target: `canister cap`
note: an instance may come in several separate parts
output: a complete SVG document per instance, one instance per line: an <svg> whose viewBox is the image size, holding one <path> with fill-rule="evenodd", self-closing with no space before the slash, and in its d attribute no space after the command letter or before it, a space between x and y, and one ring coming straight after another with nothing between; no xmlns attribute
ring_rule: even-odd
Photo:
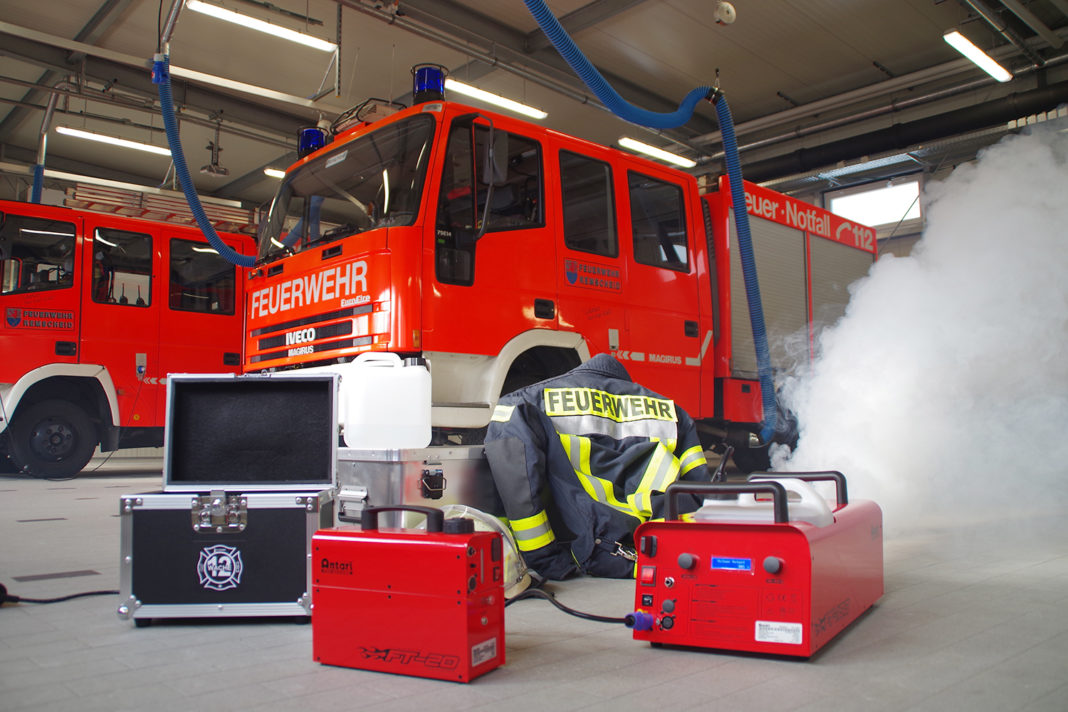
<svg viewBox="0 0 1068 712"><path fill-rule="evenodd" d="M473 533L475 529L473 520L465 518L447 518L444 522L443 533L454 534L466 534Z"/></svg>

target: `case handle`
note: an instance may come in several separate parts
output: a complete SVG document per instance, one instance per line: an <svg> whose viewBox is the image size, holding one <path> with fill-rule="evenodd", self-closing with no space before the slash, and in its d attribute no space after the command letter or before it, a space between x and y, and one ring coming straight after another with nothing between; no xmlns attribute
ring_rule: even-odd
<svg viewBox="0 0 1068 712"><path fill-rule="evenodd" d="M752 481L764 478L796 478L807 482L826 481L834 481L836 485L836 502L838 507L842 507L848 504L847 486L845 477L840 471L799 471L795 472L755 472L749 475L748 480Z"/></svg>
<svg viewBox="0 0 1068 712"><path fill-rule="evenodd" d="M371 507L363 509L361 513L361 529L365 531L374 531L378 529L378 512L405 511L424 514L426 518L426 531L436 533L443 532L444 514L442 510L433 508L411 505L396 505L392 506Z"/></svg>
<svg viewBox="0 0 1068 712"><path fill-rule="evenodd" d="M677 495L684 494L694 494L704 496L723 494L764 493L771 493L773 500L774 523L784 523L789 522L787 493L785 488L780 483L772 481L765 482L740 484L700 483L673 483L665 491L667 502L665 520L673 520L678 518Z"/></svg>

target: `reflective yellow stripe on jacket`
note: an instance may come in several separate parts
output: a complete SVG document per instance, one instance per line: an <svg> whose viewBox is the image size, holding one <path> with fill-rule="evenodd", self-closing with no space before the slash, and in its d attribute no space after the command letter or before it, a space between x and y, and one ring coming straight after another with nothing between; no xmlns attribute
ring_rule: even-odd
<svg viewBox="0 0 1068 712"><path fill-rule="evenodd" d="M513 519L509 523L515 538L517 547L522 551L532 551L550 544L556 539L549 523L547 514L544 510L532 516L521 519Z"/></svg>
<svg viewBox="0 0 1068 712"><path fill-rule="evenodd" d="M652 513L651 495L655 492L662 492L682 475L705 462L703 451L700 446L695 446L684 452L681 458L675 458L670 448L662 442L658 442L635 492L627 496L625 503L617 499L612 481L595 476L591 471L590 460L591 440L586 437L559 433L561 441L578 479L589 496L595 500L642 521L648 520Z"/></svg>
<svg viewBox="0 0 1068 712"><path fill-rule="evenodd" d="M609 506L625 514L641 519L640 515L633 506L616 498L613 483L608 480L597 477L591 473L590 458L591 439L586 437L559 433L559 437L580 483L589 496L594 500Z"/></svg>

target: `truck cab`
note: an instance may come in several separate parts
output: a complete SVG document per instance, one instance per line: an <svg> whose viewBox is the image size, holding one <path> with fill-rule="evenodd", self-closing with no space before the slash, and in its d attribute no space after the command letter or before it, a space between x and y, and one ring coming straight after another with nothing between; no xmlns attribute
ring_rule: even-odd
<svg viewBox="0 0 1068 712"><path fill-rule="evenodd" d="M260 228L258 264L250 271L244 354L246 371L308 367L348 361L365 352L384 351L427 360L432 378L432 422L439 434L477 439L501 394L562 373L600 353L610 353L625 366L633 380L668 397L694 417L709 448L729 441L742 450L763 419L758 379L728 194L716 184L704 195L692 175L622 151L588 142L520 119L437 99L379 113L335 129L332 141L298 160L288 171ZM832 225L829 213L746 182L754 201L746 211L758 221L758 256L769 277L762 291L787 278L791 289L781 303L789 318L772 320L783 328L806 327L829 299L840 312L848 296L845 286L866 272L874 257L874 231L864 245L839 240L831 250L837 257L813 273L811 256L821 260L823 232L779 223L755 212L773 198L791 201L780 217L799 212L814 224ZM815 332L803 333L811 346Z"/></svg>
<svg viewBox="0 0 1068 712"><path fill-rule="evenodd" d="M696 182L693 176L522 121L442 100L421 104L338 134L332 143L291 167L261 228L259 262L250 277L245 353L247 370L301 366L348 359L364 351L384 350L427 358L433 378L434 425L476 429L486 424L499 393L563 372L599 352L614 352L647 387L672 392L684 408L700 410L700 348L712 326L704 229Z"/></svg>

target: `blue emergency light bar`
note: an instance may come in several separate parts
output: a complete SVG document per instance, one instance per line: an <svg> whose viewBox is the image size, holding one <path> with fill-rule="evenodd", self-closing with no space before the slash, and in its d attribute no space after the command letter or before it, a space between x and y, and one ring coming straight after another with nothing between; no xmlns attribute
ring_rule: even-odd
<svg viewBox="0 0 1068 712"><path fill-rule="evenodd" d="M412 67L413 81L413 103L417 104L429 101L441 101L445 98L444 86L447 69L441 65L426 63L416 65Z"/></svg>
<svg viewBox="0 0 1068 712"><path fill-rule="evenodd" d="M297 148L298 156L302 158L307 155L325 146L327 142L327 133L324 129L317 127L309 127L300 129L298 136L298 144Z"/></svg>

